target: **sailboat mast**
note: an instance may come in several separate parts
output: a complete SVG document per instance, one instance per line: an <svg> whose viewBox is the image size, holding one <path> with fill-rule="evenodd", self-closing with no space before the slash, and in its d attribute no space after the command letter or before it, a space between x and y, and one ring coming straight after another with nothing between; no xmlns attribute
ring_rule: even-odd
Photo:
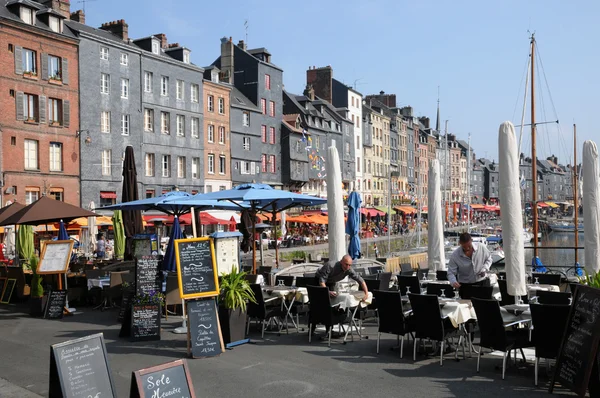
<svg viewBox="0 0 600 398"><path fill-rule="evenodd" d="M467 225L467 232L470 232L471 222L471 192L470 188L471 182L471 149L470 145L471 139L471 135L469 132L468 139L468 147L467 170Z"/></svg>
<svg viewBox="0 0 600 398"><path fill-rule="evenodd" d="M531 115L532 157L532 212L533 222L534 258L538 258L538 221L537 198L538 198L537 191L537 166L536 143L536 132L535 109L535 66L534 62L535 58L535 38L532 33L531 40L531 52L530 56L531 64Z"/></svg>
<svg viewBox="0 0 600 398"><path fill-rule="evenodd" d="M573 185L574 207L574 227L575 237L574 241L575 251L575 264L578 264L578 239L579 241L578 232L578 206L578 189L577 166L577 143L576 128L576 124L573 125L574 139L574 157L573 180Z"/></svg>
<svg viewBox="0 0 600 398"><path fill-rule="evenodd" d="M444 159L445 157L444 186L444 220L445 230L449 224L446 216L448 209L450 196L448 191L452 188L451 187L449 176L450 170L449 164L450 160L449 159L448 136L448 120L445 121L445 154Z"/></svg>

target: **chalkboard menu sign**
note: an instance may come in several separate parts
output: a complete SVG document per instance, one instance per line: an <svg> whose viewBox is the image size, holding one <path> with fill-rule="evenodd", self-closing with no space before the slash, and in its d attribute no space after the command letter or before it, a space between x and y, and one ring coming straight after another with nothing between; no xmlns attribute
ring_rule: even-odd
<svg viewBox="0 0 600 398"><path fill-rule="evenodd" d="M595 289L583 285L578 287L574 296L569 318L563 337L556 363L556 368L549 391L552 392L556 382L580 395L585 397L593 367L597 372L592 376L598 379L597 366L597 353L600 340L600 289ZM595 384L599 380L594 380Z"/></svg>
<svg viewBox="0 0 600 398"><path fill-rule="evenodd" d="M188 322L188 354L193 358L209 357L219 355L223 352L223 343L216 304L215 299L205 299L203 300L190 300L186 302L187 306Z"/></svg>
<svg viewBox="0 0 600 398"><path fill-rule="evenodd" d="M134 238L133 243L133 254L134 258L138 258L146 256L152 256L152 243L149 237L147 238Z"/></svg>
<svg viewBox="0 0 600 398"><path fill-rule="evenodd" d="M158 397L181 398L196 398L191 379L189 369L186 360L177 360L168 363L140 370L133 372L132 376L130 392L130 398L151 398Z"/></svg>
<svg viewBox="0 0 600 398"><path fill-rule="evenodd" d="M44 245L38 266L37 273L40 274L48 274L65 273L69 264L74 243L72 240L58 240L56 241L46 241Z"/></svg>
<svg viewBox="0 0 600 398"><path fill-rule="evenodd" d="M9 303L14 289L16 285L16 279L12 279L7 279L4 287L3 289L0 285L0 292L2 292L0 298L0 303L7 304ZM0 279L4 279L5 278L0 278ZM0 284L2 283L0 280Z"/></svg>
<svg viewBox="0 0 600 398"><path fill-rule="evenodd" d="M49 386L49 398L85 398L89 397L108 398L114 398L116 395L107 361L106 349L102 333L52 345L51 350Z"/></svg>
<svg viewBox="0 0 600 398"><path fill-rule="evenodd" d="M179 282L180 298L186 298L210 297L219 295L218 280L212 238L203 238L183 239L175 241L177 270Z"/></svg>
<svg viewBox="0 0 600 398"><path fill-rule="evenodd" d="M131 309L132 301L135 295L135 291L131 288L123 289L121 302L117 319L117 322L122 322L124 318L127 311Z"/></svg>
<svg viewBox="0 0 600 398"><path fill-rule="evenodd" d="M133 305L131 313L131 341L137 341L160 340L161 313L160 309L160 305Z"/></svg>
<svg viewBox="0 0 600 398"><path fill-rule="evenodd" d="M63 312L66 305L67 294L67 290L49 290L48 296L44 312L44 318L53 319L61 319L63 316Z"/></svg>
<svg viewBox="0 0 600 398"><path fill-rule="evenodd" d="M136 294L141 295L149 294L152 292L160 291L159 270L159 261L157 256L143 256L136 259Z"/></svg>

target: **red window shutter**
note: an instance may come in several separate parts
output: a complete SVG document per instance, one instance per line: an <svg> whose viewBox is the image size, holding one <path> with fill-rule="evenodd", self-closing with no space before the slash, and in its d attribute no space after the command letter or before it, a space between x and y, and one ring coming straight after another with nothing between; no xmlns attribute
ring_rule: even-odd
<svg viewBox="0 0 600 398"><path fill-rule="evenodd" d="M267 157L264 153L261 158L261 171L264 173L266 173L267 169L267 163L266 165L267 159Z"/></svg>
<svg viewBox="0 0 600 398"><path fill-rule="evenodd" d="M266 99L261 99L261 102L262 114L266 114L267 110L266 109Z"/></svg>
<svg viewBox="0 0 600 398"><path fill-rule="evenodd" d="M267 126L263 125L261 127L261 134L262 142L265 143L267 142L267 132L266 127Z"/></svg>

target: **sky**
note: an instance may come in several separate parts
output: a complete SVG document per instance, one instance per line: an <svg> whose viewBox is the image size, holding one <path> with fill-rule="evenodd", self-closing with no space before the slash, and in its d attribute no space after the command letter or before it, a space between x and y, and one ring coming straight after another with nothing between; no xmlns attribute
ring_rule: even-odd
<svg viewBox="0 0 600 398"><path fill-rule="evenodd" d="M164 32L170 42L178 42L192 50L191 61L200 66L210 65L220 54L220 37L233 37L234 44L248 36L248 48L266 47L272 55L272 62L284 69L284 86L287 91L301 94L305 88L307 67L331 65L336 79L353 86L364 95L384 92L396 94L398 106L411 105L416 116L429 116L434 127L439 88L441 126L448 119L448 131L466 141L471 133L471 144L478 157L498 158L497 141L498 127L505 119L520 125L525 89L525 75L528 61L530 32L535 32L540 60L536 69L536 122L560 121L538 126L537 145L538 157L556 155L563 164L573 160L573 123L577 124L579 160L584 139L600 141L600 128L595 123L599 109L600 76L599 72L600 2L596 0L565 1L553 0L478 0L468 1L340 0L268 1L254 0L218 2L191 0L86 0L86 24L96 27L107 21L123 19L129 24L129 37L138 38ZM531 134L528 126L524 131L522 152L531 153ZM71 11L81 8L84 2L72 0ZM528 107L526 123L530 120Z"/></svg>

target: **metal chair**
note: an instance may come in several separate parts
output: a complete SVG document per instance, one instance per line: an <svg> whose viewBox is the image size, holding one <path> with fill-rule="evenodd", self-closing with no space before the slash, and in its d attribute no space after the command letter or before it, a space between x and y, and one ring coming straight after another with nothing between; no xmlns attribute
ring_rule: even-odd
<svg viewBox="0 0 600 398"><path fill-rule="evenodd" d="M426 286L427 292L428 295L432 295L441 296L443 291L444 293L445 297L450 298L454 297L454 287L448 284L430 283L429 282Z"/></svg>
<svg viewBox="0 0 600 398"><path fill-rule="evenodd" d="M500 303L496 300L491 300L472 298L471 301L475 310L478 322L480 333L480 346L494 350L504 352L502 372L502 379L505 379L506 361L508 356L512 350L520 349L524 361L526 361L522 348L531 347L532 343L529 340L529 329L520 329L506 330L507 327L519 324L521 321L505 324L500 311ZM480 359L482 351L481 348L478 353L477 371L479 374L480 364Z"/></svg>
<svg viewBox="0 0 600 398"><path fill-rule="evenodd" d="M369 274L377 274L384 271L382 266L371 266L373 267L368 267Z"/></svg>
<svg viewBox="0 0 600 398"><path fill-rule="evenodd" d="M407 287L409 288L411 293L420 294L420 286L419 282L418 277L414 276L410 276L398 275L398 285L402 296L405 296L407 293Z"/></svg>
<svg viewBox="0 0 600 398"><path fill-rule="evenodd" d="M414 271L411 264L409 263L402 263L401 265L400 263L401 270L400 275L407 276L412 276L414 272Z"/></svg>
<svg viewBox="0 0 600 398"><path fill-rule="evenodd" d="M447 281L448 279L447 275L447 271L442 270L438 270L437 272L436 270L436 279L440 281Z"/></svg>
<svg viewBox="0 0 600 398"><path fill-rule="evenodd" d="M561 280L562 276L560 274L540 273L532 273L532 283L534 283L536 279L534 278L538 278L538 282L541 284L553 285L560 286L561 284Z"/></svg>
<svg viewBox="0 0 600 398"><path fill-rule="evenodd" d="M536 304L532 303L530 306L533 330L532 331L532 339L535 349L535 363L534 380L536 387L538 384L538 372L539 358L552 359L557 358L565 327L568 321L570 307L564 305Z"/></svg>
<svg viewBox="0 0 600 398"><path fill-rule="evenodd" d="M459 289L459 296L463 299L470 299L474 297L482 299L492 299L493 287L478 286L468 285L461 285Z"/></svg>
<svg viewBox="0 0 600 398"><path fill-rule="evenodd" d="M345 311L339 311L339 308L331 306L329 291L328 287L314 286L307 286L309 301L309 321L308 325L309 331L309 343L311 342L312 336L312 325L323 324L328 328L328 346L331 346L332 327L337 324L341 326L347 318L347 315Z"/></svg>
<svg viewBox="0 0 600 398"><path fill-rule="evenodd" d="M254 295L256 302L248 302L247 309L247 325L246 334L249 334L250 323L252 319L260 321L262 330L261 331L261 338L264 338L264 334L267 322L275 318L279 320L280 325L279 330L280 333L282 325L281 318L286 315L280 305L267 306L266 303L272 303L282 298L276 297L265 300L263 294L261 286L258 284L251 284L250 286Z"/></svg>
<svg viewBox="0 0 600 398"><path fill-rule="evenodd" d="M309 285L314 284L315 280L315 276L310 277L302 276L303 277L298 276L297 278L296 276L296 287L306 287Z"/></svg>
<svg viewBox="0 0 600 398"><path fill-rule="evenodd" d="M562 292L546 291L536 290L537 301L539 304L562 305L570 305L571 293L567 292Z"/></svg>
<svg viewBox="0 0 600 398"><path fill-rule="evenodd" d="M279 281L283 281L284 286L292 286L294 281L295 276L287 276L279 275L281 276L276 276L275 281L275 285L279 285Z"/></svg>
<svg viewBox="0 0 600 398"><path fill-rule="evenodd" d="M515 297L508 294L507 286L507 282L505 278L504 280L497 280L501 296L500 306L503 306L511 304L515 304ZM528 303L528 297L528 295L520 296L524 303Z"/></svg>
<svg viewBox="0 0 600 398"><path fill-rule="evenodd" d="M377 307L378 321L377 352L379 355L380 347L380 338L382 333L393 334L397 335L398 342L400 347L400 358L403 358L403 347L405 335L414 332L414 325L404 315L402 304L401 295L397 292L374 290L373 295Z"/></svg>

